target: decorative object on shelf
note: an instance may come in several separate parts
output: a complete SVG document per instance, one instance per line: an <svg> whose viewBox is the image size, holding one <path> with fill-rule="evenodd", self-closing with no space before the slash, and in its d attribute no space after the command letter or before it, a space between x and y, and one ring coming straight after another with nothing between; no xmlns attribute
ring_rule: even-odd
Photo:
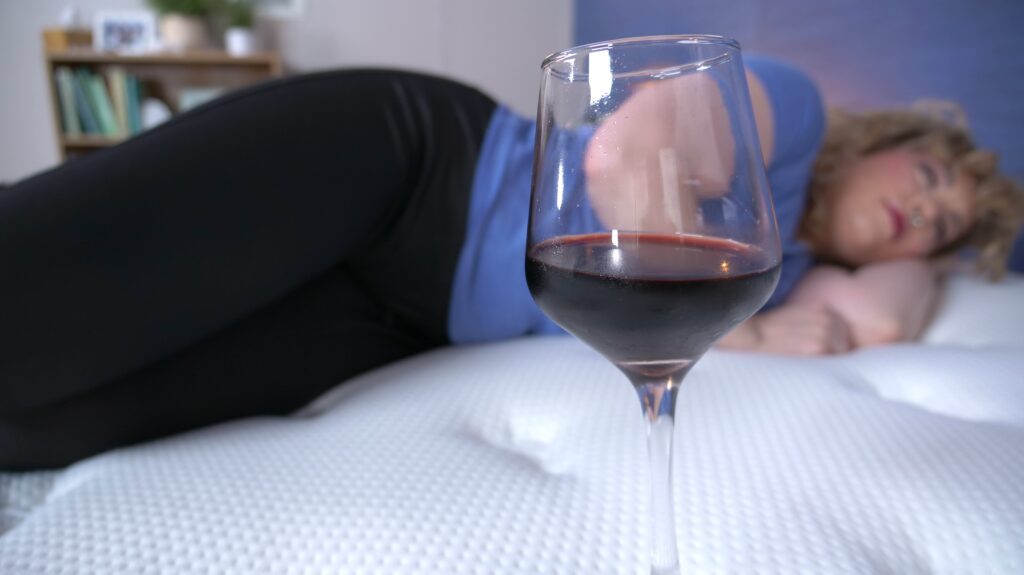
<svg viewBox="0 0 1024 575"><path fill-rule="evenodd" d="M148 0L148 4L160 14L160 36L163 47L168 50L178 52L209 48L211 44L207 19L219 1L215 0Z"/></svg>
<svg viewBox="0 0 1024 575"><path fill-rule="evenodd" d="M153 13L148 11L98 11L94 17L93 38L93 48L98 51L109 51L126 54L138 54L151 51L156 47L155 20Z"/></svg>
<svg viewBox="0 0 1024 575"><path fill-rule="evenodd" d="M43 30L44 42L44 47L47 52L62 52L71 50L92 48L93 44L93 34L91 30L78 28L48 28Z"/></svg>
<svg viewBox="0 0 1024 575"><path fill-rule="evenodd" d="M147 98L142 102L141 109L141 123L144 130L154 127L168 120L172 117L172 113L169 107L165 103L158 99L154 98Z"/></svg>
<svg viewBox="0 0 1024 575"><path fill-rule="evenodd" d="M190 110L214 99L226 92L225 87L215 86L207 87L189 87L181 89L179 95L178 112L185 112Z"/></svg>
<svg viewBox="0 0 1024 575"><path fill-rule="evenodd" d="M178 52L203 49L209 47L209 36L205 21L196 17L177 14L168 14L161 17L160 22L160 34L163 47L168 50Z"/></svg>
<svg viewBox="0 0 1024 575"><path fill-rule="evenodd" d="M78 28L81 23L80 20L80 13L77 4L69 4L64 6L59 15L60 28L69 29Z"/></svg>
<svg viewBox="0 0 1024 575"><path fill-rule="evenodd" d="M49 52L65 51L92 47L92 31L82 24L78 7L74 4L68 4L61 11L59 17L59 27L43 29L44 49Z"/></svg>
<svg viewBox="0 0 1024 575"><path fill-rule="evenodd" d="M256 52L259 48L256 34L253 28L254 20L253 5L252 0L227 0L224 5L225 17L227 28L225 32L225 47L228 53L234 56L245 56Z"/></svg>

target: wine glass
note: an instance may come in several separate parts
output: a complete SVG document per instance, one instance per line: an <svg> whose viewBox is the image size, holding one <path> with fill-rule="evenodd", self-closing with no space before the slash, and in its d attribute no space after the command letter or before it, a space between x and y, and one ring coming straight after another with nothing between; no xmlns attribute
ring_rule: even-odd
<svg viewBox="0 0 1024 575"><path fill-rule="evenodd" d="M526 260L527 281L535 301L550 318L611 361L626 375L638 394L647 429L651 477L652 574L678 573L672 490L672 445L676 394L686 373L716 340L757 311L773 292L779 276L781 248L738 43L724 37L688 35L633 38L585 45L551 55L543 61Z"/></svg>

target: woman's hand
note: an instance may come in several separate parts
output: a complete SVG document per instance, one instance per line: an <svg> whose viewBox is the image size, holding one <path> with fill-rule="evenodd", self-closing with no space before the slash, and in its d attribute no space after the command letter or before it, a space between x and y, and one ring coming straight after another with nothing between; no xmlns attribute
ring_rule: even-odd
<svg viewBox="0 0 1024 575"><path fill-rule="evenodd" d="M718 345L723 348L795 355L818 355L850 352L852 345L850 326L840 314L823 304L810 303L806 304L787 304L754 316L739 326L719 341Z"/></svg>
<svg viewBox="0 0 1024 575"><path fill-rule="evenodd" d="M691 74L668 80L639 84L626 102L601 123L591 139L585 154L584 165L590 201L601 220L611 229L638 230L667 233L692 232L698 198L720 196L728 191L734 170L734 141L728 113L718 84L705 74ZM746 77L766 165L771 157L775 126L771 104L761 81L749 70Z"/></svg>
<svg viewBox="0 0 1024 575"><path fill-rule="evenodd" d="M584 164L590 201L600 219L610 228L668 233L692 231L696 215L696 202L699 197L719 195L726 191L733 171L733 142L728 115L717 83L705 75L697 74L668 80L639 84L626 102L599 125L587 147Z"/></svg>

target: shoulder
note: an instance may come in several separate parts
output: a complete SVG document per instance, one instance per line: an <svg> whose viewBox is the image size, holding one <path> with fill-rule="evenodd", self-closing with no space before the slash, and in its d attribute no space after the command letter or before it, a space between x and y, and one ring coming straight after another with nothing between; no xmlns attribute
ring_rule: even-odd
<svg viewBox="0 0 1024 575"><path fill-rule="evenodd" d="M794 65L784 61L773 58L757 55L752 55L744 58L744 63L747 69L754 73L765 85L771 95L776 97L780 103L787 103L790 98L798 99L806 101L815 100L820 103L820 93L814 80L805 72Z"/></svg>
<svg viewBox="0 0 1024 575"><path fill-rule="evenodd" d="M753 55L744 57L744 62L748 70L757 76L764 88L771 104L774 118L774 150L773 161L784 162L810 154L815 154L823 139L826 122L824 105L820 91L811 77L794 65L776 59Z"/></svg>

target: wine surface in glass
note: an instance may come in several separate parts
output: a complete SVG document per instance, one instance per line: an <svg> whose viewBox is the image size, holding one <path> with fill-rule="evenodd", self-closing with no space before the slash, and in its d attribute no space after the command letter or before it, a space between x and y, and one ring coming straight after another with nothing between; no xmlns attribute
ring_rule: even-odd
<svg viewBox="0 0 1024 575"><path fill-rule="evenodd" d="M632 379L670 376L688 368L721 336L759 309L768 299L777 283L780 266L764 257L758 248L732 240L696 235L666 235L612 232L556 237L537 244L527 253L526 272L530 290L543 311L554 321L610 359Z"/></svg>

